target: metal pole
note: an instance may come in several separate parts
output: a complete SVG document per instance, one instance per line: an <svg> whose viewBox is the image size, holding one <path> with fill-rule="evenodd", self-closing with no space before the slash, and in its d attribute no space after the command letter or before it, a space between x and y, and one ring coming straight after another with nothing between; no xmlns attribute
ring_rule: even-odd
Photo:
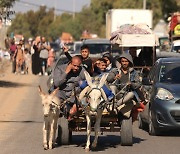
<svg viewBox="0 0 180 154"><path fill-rule="evenodd" d="M146 0L143 0L143 9L146 9Z"/></svg>
<svg viewBox="0 0 180 154"><path fill-rule="evenodd" d="M75 0L73 0L73 21L75 18Z"/></svg>
<svg viewBox="0 0 180 154"><path fill-rule="evenodd" d="M54 3L54 22L56 19L56 9L57 1L55 0Z"/></svg>

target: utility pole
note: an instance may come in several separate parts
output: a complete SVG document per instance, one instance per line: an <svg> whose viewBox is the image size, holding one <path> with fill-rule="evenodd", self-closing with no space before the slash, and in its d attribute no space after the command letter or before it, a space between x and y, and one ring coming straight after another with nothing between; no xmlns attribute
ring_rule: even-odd
<svg viewBox="0 0 180 154"><path fill-rule="evenodd" d="M145 11L146 7L146 0L143 0L143 8Z"/></svg>
<svg viewBox="0 0 180 154"><path fill-rule="evenodd" d="M54 3L54 22L56 19L56 10L57 0L55 0Z"/></svg>
<svg viewBox="0 0 180 154"><path fill-rule="evenodd" d="M75 0L73 0L73 21L75 18Z"/></svg>

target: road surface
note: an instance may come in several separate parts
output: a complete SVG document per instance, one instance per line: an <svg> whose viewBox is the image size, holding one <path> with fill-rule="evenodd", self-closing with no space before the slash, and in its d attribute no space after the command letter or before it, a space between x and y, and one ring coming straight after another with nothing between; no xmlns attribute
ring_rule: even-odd
<svg viewBox="0 0 180 154"><path fill-rule="evenodd" d="M84 154L86 150L84 150L86 139L86 132L73 132L72 144L68 145L62 146L57 147L52 150L43 151L42 142L42 129L43 121L41 101L38 92L37 86L41 85L44 90L47 91L46 82L48 76L35 76L30 74L28 75L15 75L10 72L10 65L6 70L5 74L0 76L0 153L3 154L55 154L59 153L64 154ZM94 154L99 153L108 154L112 153L117 154L180 154L180 147L179 149L180 142L180 133L175 132L166 134L165 136L161 136L157 137L149 136L147 132L143 130L138 129L137 122L133 126L133 131L134 135L133 142L134 142L133 146L124 146L124 147L120 145L120 137L119 132L104 132L104 134L100 135L97 148L89 152Z"/></svg>

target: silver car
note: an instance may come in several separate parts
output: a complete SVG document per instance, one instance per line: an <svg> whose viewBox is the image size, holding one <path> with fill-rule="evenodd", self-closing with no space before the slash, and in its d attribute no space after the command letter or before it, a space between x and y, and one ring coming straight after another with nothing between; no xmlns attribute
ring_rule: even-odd
<svg viewBox="0 0 180 154"><path fill-rule="evenodd" d="M163 131L167 130L180 129L180 58L160 58L160 59L156 61L155 65L152 68L147 78L143 79L143 86L146 96L147 102L148 102L145 109L142 113L139 114L139 127L141 128L145 128L148 123L149 130L149 134L152 135L160 135Z"/></svg>

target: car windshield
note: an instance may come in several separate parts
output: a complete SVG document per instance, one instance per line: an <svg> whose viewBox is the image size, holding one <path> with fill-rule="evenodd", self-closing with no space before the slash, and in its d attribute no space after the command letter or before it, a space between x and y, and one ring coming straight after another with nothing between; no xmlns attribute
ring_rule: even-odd
<svg viewBox="0 0 180 154"><path fill-rule="evenodd" d="M55 43L50 43L51 48L53 48L55 52L60 50L60 48L59 44Z"/></svg>
<svg viewBox="0 0 180 154"><path fill-rule="evenodd" d="M80 44L75 44L75 50L74 48L75 52L76 53L80 53L81 48L82 44L78 43Z"/></svg>
<svg viewBox="0 0 180 154"><path fill-rule="evenodd" d="M87 44L90 50L91 55L92 54L96 54L106 52L107 49L110 48L110 44Z"/></svg>
<svg viewBox="0 0 180 154"><path fill-rule="evenodd" d="M179 84L180 84L180 76L179 78L180 70L180 63L169 63L161 65L160 70L159 77L159 81L163 83Z"/></svg>
<svg viewBox="0 0 180 154"><path fill-rule="evenodd" d="M178 52L180 52L180 46L174 46L174 47L173 51Z"/></svg>

